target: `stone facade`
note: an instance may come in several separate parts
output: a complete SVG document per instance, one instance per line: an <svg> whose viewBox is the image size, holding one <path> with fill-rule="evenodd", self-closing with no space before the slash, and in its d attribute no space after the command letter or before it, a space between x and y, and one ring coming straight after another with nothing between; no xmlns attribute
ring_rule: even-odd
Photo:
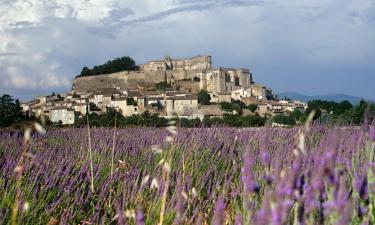
<svg viewBox="0 0 375 225"><path fill-rule="evenodd" d="M125 89L137 89L141 86L153 85L166 80L166 71L123 71L118 73L90 76L76 77L73 82L72 91L75 92L94 92L100 89L109 88L113 88L117 87Z"/></svg>
<svg viewBox="0 0 375 225"><path fill-rule="evenodd" d="M57 107L51 110L51 114L50 116L51 122L57 123L61 122L63 126L64 125L70 125L74 124L75 118L74 110L72 110L66 107Z"/></svg>
<svg viewBox="0 0 375 225"><path fill-rule="evenodd" d="M193 57L188 59L172 59L168 56L162 60L149 61L148 63L140 65L140 71L126 71L110 74L90 76L78 77L74 79L72 88L73 92L92 92L98 89L108 88L138 89L141 87L153 86L157 83L165 81L171 84L175 84L179 81L192 81L199 78L199 82L195 83L193 87L187 87L187 89L192 89L191 93L197 92L197 90L203 89L213 93L231 93L231 91L241 88L248 88L253 83L252 79L252 75L248 69L216 68L212 67L212 61L211 56L205 55Z"/></svg>
<svg viewBox="0 0 375 225"><path fill-rule="evenodd" d="M197 96L189 95L187 96L179 96L169 97L167 98L165 103L166 107L166 111L167 117L182 117L192 115L194 111L198 109L198 101Z"/></svg>

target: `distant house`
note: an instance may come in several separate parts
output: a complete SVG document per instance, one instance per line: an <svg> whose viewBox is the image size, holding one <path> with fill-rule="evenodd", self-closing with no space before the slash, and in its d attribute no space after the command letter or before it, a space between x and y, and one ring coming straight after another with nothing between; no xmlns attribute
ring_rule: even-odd
<svg viewBox="0 0 375 225"><path fill-rule="evenodd" d="M111 107L118 111L124 116L130 116L134 114L140 114L138 106L130 105L127 104L127 97L121 97L119 98L113 99L111 102Z"/></svg>
<svg viewBox="0 0 375 225"><path fill-rule="evenodd" d="M251 88L246 88L248 89L242 88L235 90L231 92L231 98L235 100L242 100L242 98L251 97L252 97L252 93Z"/></svg>
<svg viewBox="0 0 375 225"><path fill-rule="evenodd" d="M210 102L214 103L227 102L231 102L231 94L221 93L210 93Z"/></svg>
<svg viewBox="0 0 375 225"><path fill-rule="evenodd" d="M77 103L77 102L73 104L73 108L75 112L79 112L82 115L86 115L88 107L88 103Z"/></svg>
<svg viewBox="0 0 375 225"><path fill-rule="evenodd" d="M51 122L58 123L60 123L60 120L62 125L70 125L74 124L75 119L75 115L74 110L70 109L66 107L54 107L56 108L51 109L50 113L51 117L50 115Z"/></svg>
<svg viewBox="0 0 375 225"><path fill-rule="evenodd" d="M251 85L251 91L252 96L259 100L267 100L267 88L264 86L260 84L255 83Z"/></svg>
<svg viewBox="0 0 375 225"><path fill-rule="evenodd" d="M198 109L198 101L197 96L193 95L187 95L185 96L180 96L168 97L166 100L166 111L167 117L174 117L191 116L191 112Z"/></svg>

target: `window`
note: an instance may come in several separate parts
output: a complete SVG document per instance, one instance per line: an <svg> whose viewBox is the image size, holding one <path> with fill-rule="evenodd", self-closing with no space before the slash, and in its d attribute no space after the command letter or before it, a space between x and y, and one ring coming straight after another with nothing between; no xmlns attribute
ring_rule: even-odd
<svg viewBox="0 0 375 225"><path fill-rule="evenodd" d="M225 75L225 82L230 82L230 75L226 74Z"/></svg>
<svg viewBox="0 0 375 225"><path fill-rule="evenodd" d="M235 77L235 86L239 86L240 85L239 78L240 77Z"/></svg>

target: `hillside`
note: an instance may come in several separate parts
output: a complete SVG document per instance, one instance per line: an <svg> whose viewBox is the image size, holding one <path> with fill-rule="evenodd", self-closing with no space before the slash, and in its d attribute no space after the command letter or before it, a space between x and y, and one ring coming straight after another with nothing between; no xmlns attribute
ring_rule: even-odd
<svg viewBox="0 0 375 225"><path fill-rule="evenodd" d="M305 102L306 102L317 99L322 100L340 102L346 100L347 100L353 104L358 104L362 98L354 96L343 94L338 94L320 95L310 96L295 92L283 92L277 94L279 98L283 98L286 97L295 100L299 100Z"/></svg>

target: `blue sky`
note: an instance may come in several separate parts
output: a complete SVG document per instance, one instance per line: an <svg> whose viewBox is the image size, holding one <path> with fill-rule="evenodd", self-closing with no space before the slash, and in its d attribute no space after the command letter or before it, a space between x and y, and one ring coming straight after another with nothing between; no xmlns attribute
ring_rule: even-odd
<svg viewBox="0 0 375 225"><path fill-rule="evenodd" d="M188 57L199 54L212 54L215 66L242 67L249 68L253 73L255 80L272 88L277 92L293 91L311 95L335 93L343 93L371 99L375 99L375 11L375 0L348 0L344 2L340 0L286 0L282 1L266 0L126 0L1 0L0 5L0 94L9 93L22 99L30 99L38 95L54 92L69 92L73 77L78 74L83 66L92 66L120 56L132 56L138 64L169 55L173 57Z"/></svg>

